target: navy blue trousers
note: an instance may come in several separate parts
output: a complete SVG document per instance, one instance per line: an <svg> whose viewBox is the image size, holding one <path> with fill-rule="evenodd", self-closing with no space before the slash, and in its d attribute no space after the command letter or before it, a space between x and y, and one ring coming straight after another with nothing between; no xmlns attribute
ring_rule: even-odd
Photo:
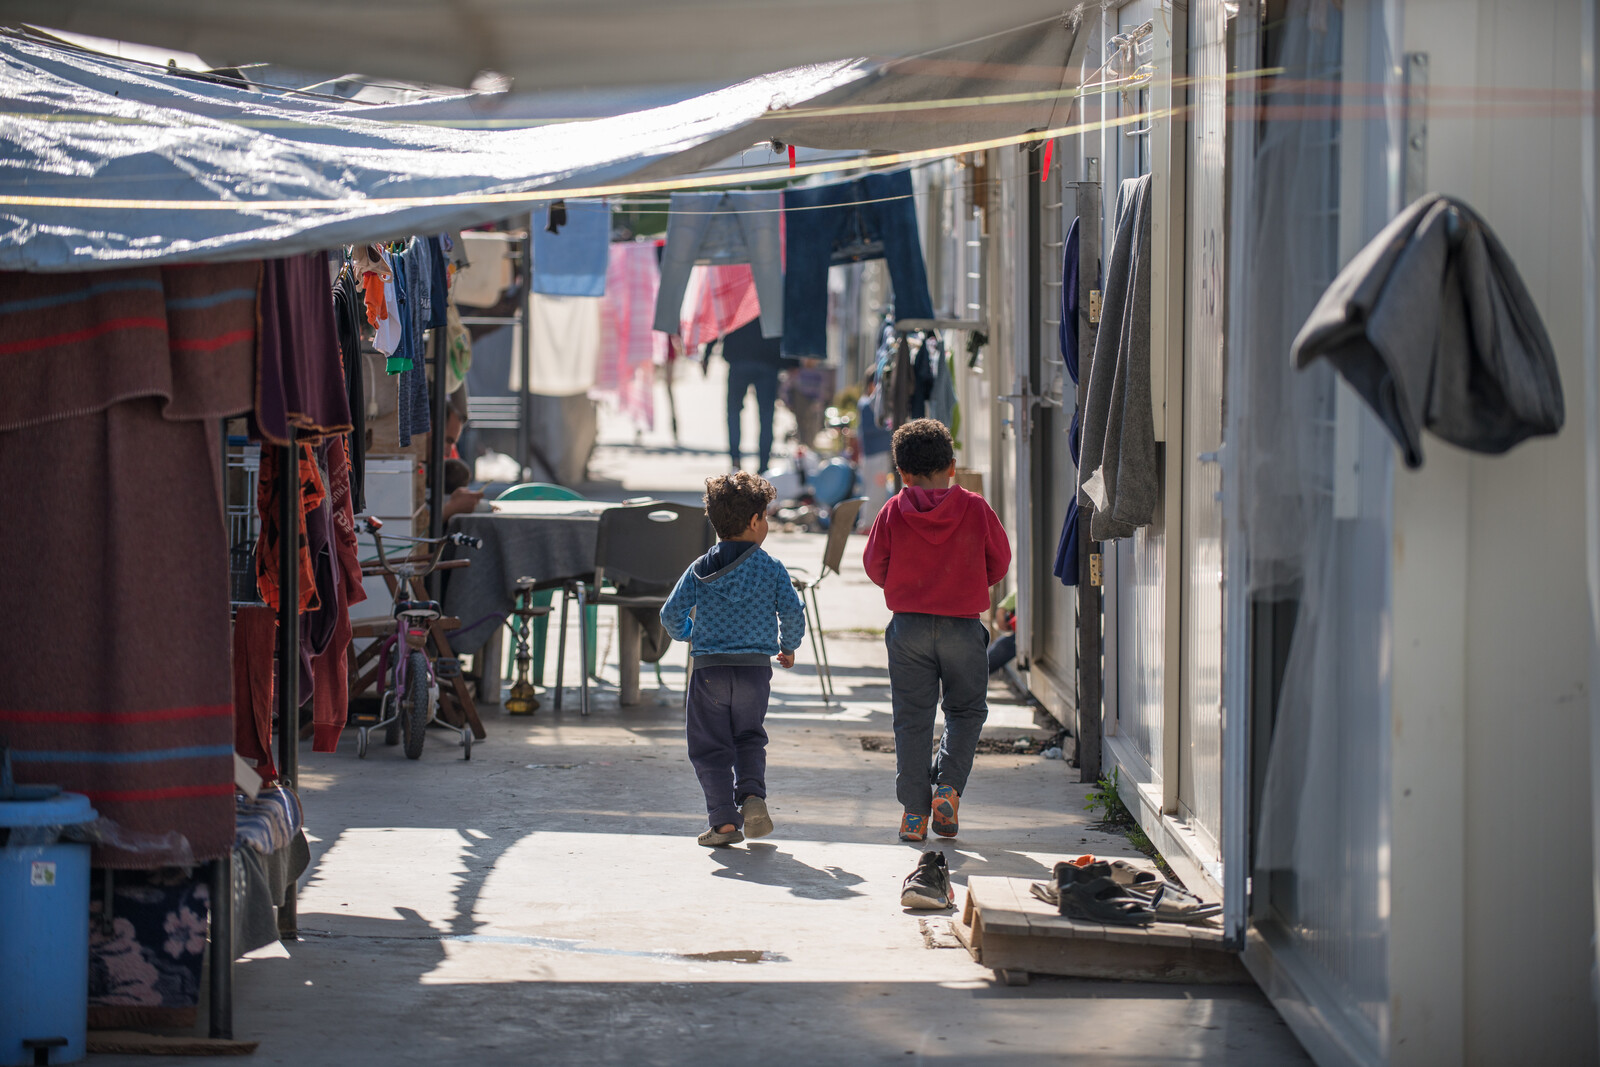
<svg viewBox="0 0 1600 1067"><path fill-rule="evenodd" d="M764 364L748 361L729 363L727 418L730 458L735 471L741 466L742 412L747 393L753 387L756 395L758 419L758 472L764 472L770 466L774 440L774 421L780 368L774 364Z"/></svg>
<svg viewBox="0 0 1600 1067"><path fill-rule="evenodd" d="M743 820L737 804L748 796L766 797L765 777L767 736L763 724L770 693L772 670L771 666L703 666L692 670L686 693L686 726L689 757L705 795L709 823L713 828L729 824L742 828Z"/></svg>

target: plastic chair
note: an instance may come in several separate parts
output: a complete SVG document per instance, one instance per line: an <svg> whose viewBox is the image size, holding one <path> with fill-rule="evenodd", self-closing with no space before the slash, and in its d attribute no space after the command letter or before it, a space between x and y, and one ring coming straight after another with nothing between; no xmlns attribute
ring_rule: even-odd
<svg viewBox="0 0 1600 1067"><path fill-rule="evenodd" d="M817 589L828 572L839 573L848 538L854 527L861 507L866 501L865 496L839 502L832 510L821 570L815 579L791 576L794 587L800 594L807 618L807 628L811 636L825 707L831 700L837 702L827 656L825 635L822 631ZM790 568L791 572L805 573L801 568Z"/></svg>
<svg viewBox="0 0 1600 1067"><path fill-rule="evenodd" d="M663 502L652 502L609 509L601 515L592 583L570 582L563 592L563 617L568 599L576 598L580 609L580 623L587 640L593 640L595 624L590 613L597 604L615 606L622 610L651 607L659 612L682 573L715 543L716 535L702 508ZM561 680L564 660L565 630L562 626L558 650L556 709L561 707ZM584 674L579 702L583 716L589 713L588 672ZM611 582L616 591L605 590L604 583Z"/></svg>
<svg viewBox="0 0 1600 1067"><path fill-rule="evenodd" d="M497 501L577 501L586 499L582 494L570 488L553 483L527 482L510 486L497 497ZM545 665L548 635L548 612L532 619L532 679L535 685L544 685L543 669ZM596 669L597 639L592 636L597 629L597 609L590 608L590 631L591 637L587 649L587 667L591 673ZM527 608L548 607L552 604L553 590L540 590L528 595ZM511 625L514 635L520 636L522 619L512 616ZM497 663L493 669L500 670Z"/></svg>
<svg viewBox="0 0 1600 1067"><path fill-rule="evenodd" d="M567 487L551 483L535 482L515 484L503 491L496 499L500 501L572 501L585 499L581 493Z"/></svg>

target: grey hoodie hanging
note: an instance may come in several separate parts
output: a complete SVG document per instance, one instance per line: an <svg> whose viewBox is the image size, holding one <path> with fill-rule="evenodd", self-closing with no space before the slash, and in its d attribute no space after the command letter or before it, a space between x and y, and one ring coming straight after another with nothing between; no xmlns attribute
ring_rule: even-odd
<svg viewBox="0 0 1600 1067"><path fill-rule="evenodd" d="M1555 434L1564 424L1564 399L1555 357L1545 327L1508 253L1482 218L1460 200L1429 193L1409 206L1364 247L1329 285L1292 345L1292 358L1297 369L1325 356L1377 414L1397 441L1409 468L1423 465L1421 430L1425 428L1456 446L1483 453L1503 453L1530 436Z"/></svg>

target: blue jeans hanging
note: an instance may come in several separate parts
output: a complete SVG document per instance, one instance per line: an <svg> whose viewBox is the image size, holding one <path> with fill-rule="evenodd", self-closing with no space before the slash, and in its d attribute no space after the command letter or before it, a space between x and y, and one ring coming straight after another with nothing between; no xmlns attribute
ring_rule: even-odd
<svg viewBox="0 0 1600 1067"><path fill-rule="evenodd" d="M899 319L932 319L933 311L919 233L909 171L896 171L820 187L789 189L783 193L787 234L783 355L796 358L826 358L827 278L829 266L882 258L886 259Z"/></svg>

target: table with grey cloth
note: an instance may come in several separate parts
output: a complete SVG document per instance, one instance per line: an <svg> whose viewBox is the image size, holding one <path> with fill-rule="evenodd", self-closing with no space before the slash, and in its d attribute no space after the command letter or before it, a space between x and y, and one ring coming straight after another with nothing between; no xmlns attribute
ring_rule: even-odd
<svg viewBox="0 0 1600 1067"><path fill-rule="evenodd" d="M443 608L468 628L487 615L509 615L515 604L517 580L526 576L547 584L593 575L600 514L617 504L586 501L497 501L494 512L476 512L452 517L447 531L481 538L481 548L450 548L453 556L472 560L468 568L448 572ZM619 633L623 704L637 703L641 637L648 638L634 613L623 611ZM459 655L480 650L500 631L492 622L451 636L452 647Z"/></svg>

